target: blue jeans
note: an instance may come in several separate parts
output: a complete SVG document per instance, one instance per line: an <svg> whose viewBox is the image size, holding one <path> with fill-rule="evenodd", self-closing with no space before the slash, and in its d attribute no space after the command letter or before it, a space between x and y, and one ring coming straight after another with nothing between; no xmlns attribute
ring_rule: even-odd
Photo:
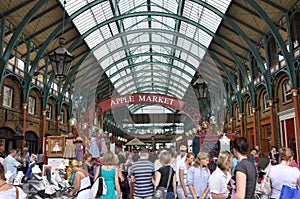
<svg viewBox="0 0 300 199"><path fill-rule="evenodd" d="M175 196L174 192L167 192L166 197L166 199L174 199L175 197Z"/></svg>

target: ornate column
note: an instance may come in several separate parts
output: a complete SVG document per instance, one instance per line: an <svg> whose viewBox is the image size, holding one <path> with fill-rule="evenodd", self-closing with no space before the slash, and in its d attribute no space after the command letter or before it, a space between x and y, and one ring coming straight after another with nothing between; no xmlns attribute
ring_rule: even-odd
<svg viewBox="0 0 300 199"><path fill-rule="evenodd" d="M244 120L243 122L244 118L243 115L245 114L242 112L239 113L240 126L241 132L241 136L245 135L244 134Z"/></svg>
<svg viewBox="0 0 300 199"><path fill-rule="evenodd" d="M47 160L46 158L47 154L46 149L46 139L45 135L46 129L45 130L46 124L46 116L47 110L45 109L43 110L42 111L42 117L41 132L42 139L43 155L43 160L44 164L47 164Z"/></svg>
<svg viewBox="0 0 300 199"><path fill-rule="evenodd" d="M270 111L270 117L271 133L271 139L272 139L271 141L272 145L275 145L276 142L275 137L275 129L274 114L273 99L269 99Z"/></svg>
<svg viewBox="0 0 300 199"><path fill-rule="evenodd" d="M297 153L297 160L299 163L300 159L300 126L299 109L299 103L298 92L298 88L292 88L291 90L293 93L293 99L295 115L296 131L295 130L296 135L296 139Z"/></svg>
<svg viewBox="0 0 300 199"><path fill-rule="evenodd" d="M254 143L253 143L255 147L257 144L257 127L256 112L256 107L254 106L252 107L253 115L253 131L254 139Z"/></svg>
<svg viewBox="0 0 300 199"><path fill-rule="evenodd" d="M57 116L57 130L56 128L57 133L60 133L60 126L61 116L59 113Z"/></svg>
<svg viewBox="0 0 300 199"><path fill-rule="evenodd" d="M22 132L22 136L23 134L24 138L21 143L21 146L23 150L25 138L26 126L27 110L28 103L26 102L22 102L22 118L23 122L22 127L23 127Z"/></svg>

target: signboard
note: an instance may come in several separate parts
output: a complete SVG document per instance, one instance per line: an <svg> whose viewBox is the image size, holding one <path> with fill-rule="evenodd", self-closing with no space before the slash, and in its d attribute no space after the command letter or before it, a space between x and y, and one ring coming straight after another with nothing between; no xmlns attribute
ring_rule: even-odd
<svg viewBox="0 0 300 199"><path fill-rule="evenodd" d="M100 108L101 109L100 114L108 110L123 106L134 104L156 104L169 107L174 108L181 111L181 112L185 114L192 120L196 127L200 122L203 117L197 109L183 101L179 99L165 95L157 94L136 93L134 94L130 94L118 96L115 96L111 98L97 104L96 107Z"/></svg>

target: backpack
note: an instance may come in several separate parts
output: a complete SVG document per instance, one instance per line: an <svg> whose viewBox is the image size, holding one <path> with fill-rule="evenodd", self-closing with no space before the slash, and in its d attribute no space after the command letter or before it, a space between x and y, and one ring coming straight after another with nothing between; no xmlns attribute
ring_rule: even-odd
<svg viewBox="0 0 300 199"><path fill-rule="evenodd" d="M259 177L256 184L256 191L260 192L261 193L266 195L270 195L271 193L271 188L270 173L270 169L262 176L264 177Z"/></svg>

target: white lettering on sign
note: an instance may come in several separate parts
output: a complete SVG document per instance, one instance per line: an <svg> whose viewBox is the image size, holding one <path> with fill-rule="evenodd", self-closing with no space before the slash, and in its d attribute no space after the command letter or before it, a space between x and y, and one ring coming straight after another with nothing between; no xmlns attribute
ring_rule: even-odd
<svg viewBox="0 0 300 199"><path fill-rule="evenodd" d="M119 104L130 103L134 102L134 96L124 96L122 97L116 98L111 100L111 106L114 106Z"/></svg>
<svg viewBox="0 0 300 199"><path fill-rule="evenodd" d="M136 103L143 103L141 102L148 103L155 103L173 105L174 99L173 99L161 96L153 95L138 95L138 96L136 99L139 101ZM134 96L130 95L126 96L118 97L117 98L111 99L111 107L123 104L135 103L135 100Z"/></svg>
<svg viewBox="0 0 300 199"><path fill-rule="evenodd" d="M172 99L160 96L144 95L139 95L138 97L138 101L141 102L150 102L154 103L153 102L157 103L166 104L173 105L174 99Z"/></svg>

